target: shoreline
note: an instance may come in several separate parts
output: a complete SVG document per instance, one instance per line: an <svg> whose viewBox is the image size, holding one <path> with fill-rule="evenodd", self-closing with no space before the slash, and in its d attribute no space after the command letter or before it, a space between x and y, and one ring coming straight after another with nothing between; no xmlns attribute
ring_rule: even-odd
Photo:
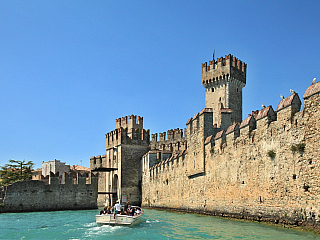
<svg viewBox="0 0 320 240"><path fill-rule="evenodd" d="M162 211L175 212L186 213L197 214L202 215L213 216L224 219L235 221L253 222L260 223L271 226L282 228L292 229L303 232L311 232L316 235L320 236L320 226L315 226L312 221L307 221L293 222L283 218L282 219L274 218L266 218L259 216L248 216L236 214L224 213L217 212L211 211L205 211L198 209L173 208L164 207L160 207L142 206L142 208L147 209L152 209Z"/></svg>

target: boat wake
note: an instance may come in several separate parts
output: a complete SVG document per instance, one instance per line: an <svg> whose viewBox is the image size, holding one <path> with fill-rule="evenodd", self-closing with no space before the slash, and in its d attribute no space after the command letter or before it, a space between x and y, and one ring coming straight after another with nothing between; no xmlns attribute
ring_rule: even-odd
<svg viewBox="0 0 320 240"><path fill-rule="evenodd" d="M97 226L95 222L93 223L89 223L88 226L89 228L85 232L85 236L89 238L91 238L95 236L100 236L105 235L109 233L111 234L117 231L122 228L119 226L114 226L104 225L100 227Z"/></svg>

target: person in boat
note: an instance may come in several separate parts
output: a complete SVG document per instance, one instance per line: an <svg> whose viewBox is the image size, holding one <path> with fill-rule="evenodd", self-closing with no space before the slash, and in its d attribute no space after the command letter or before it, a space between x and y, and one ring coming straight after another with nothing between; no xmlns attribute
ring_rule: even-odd
<svg viewBox="0 0 320 240"><path fill-rule="evenodd" d="M121 208L120 216L121 215L127 215L125 211L124 212L124 208Z"/></svg>
<svg viewBox="0 0 320 240"><path fill-rule="evenodd" d="M100 215L104 215L104 211L102 209L99 214Z"/></svg>
<svg viewBox="0 0 320 240"><path fill-rule="evenodd" d="M117 214L121 212L121 205L118 200L115 205L115 214Z"/></svg>
<svg viewBox="0 0 320 240"><path fill-rule="evenodd" d="M111 213L111 208L110 205L107 209L106 214L111 214L112 212Z"/></svg>
<svg viewBox="0 0 320 240"><path fill-rule="evenodd" d="M105 207L104 210L104 214L111 214L111 207L109 206L110 207Z"/></svg>
<svg viewBox="0 0 320 240"><path fill-rule="evenodd" d="M127 212L127 213L130 217L132 213L132 210L131 205L128 205Z"/></svg>
<svg viewBox="0 0 320 240"><path fill-rule="evenodd" d="M129 205L129 200L125 203L124 210L126 213Z"/></svg>
<svg viewBox="0 0 320 240"><path fill-rule="evenodd" d="M132 208L131 215L131 216L135 216L136 208Z"/></svg>
<svg viewBox="0 0 320 240"><path fill-rule="evenodd" d="M138 207L135 213L137 214L135 215L139 215L141 213L141 209L142 208Z"/></svg>

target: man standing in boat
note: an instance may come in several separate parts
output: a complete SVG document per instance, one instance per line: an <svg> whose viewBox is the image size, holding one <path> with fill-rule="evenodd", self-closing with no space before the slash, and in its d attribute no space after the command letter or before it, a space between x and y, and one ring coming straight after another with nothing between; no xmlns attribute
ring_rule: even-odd
<svg viewBox="0 0 320 240"><path fill-rule="evenodd" d="M114 217L115 219L116 214L120 213L121 211L121 205L118 200L115 205L115 210Z"/></svg>

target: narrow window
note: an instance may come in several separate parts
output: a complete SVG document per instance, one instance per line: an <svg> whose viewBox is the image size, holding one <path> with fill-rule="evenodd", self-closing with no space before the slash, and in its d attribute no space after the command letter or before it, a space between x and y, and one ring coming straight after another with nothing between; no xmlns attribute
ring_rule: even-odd
<svg viewBox="0 0 320 240"><path fill-rule="evenodd" d="M213 88L210 90L213 92L216 90Z"/></svg>

